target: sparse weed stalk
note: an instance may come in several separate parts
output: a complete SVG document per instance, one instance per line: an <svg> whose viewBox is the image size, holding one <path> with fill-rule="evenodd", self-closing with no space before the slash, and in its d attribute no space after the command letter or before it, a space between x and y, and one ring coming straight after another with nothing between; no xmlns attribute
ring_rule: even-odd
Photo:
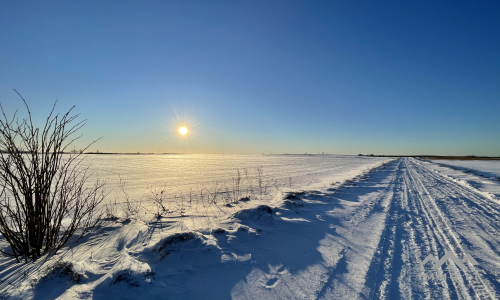
<svg viewBox="0 0 500 300"><path fill-rule="evenodd" d="M191 210L192 206L192 188L190 188L189 201L189 207Z"/></svg>
<svg viewBox="0 0 500 300"><path fill-rule="evenodd" d="M247 191L246 196L249 197L253 194L254 197L255 195L253 189L253 185L252 178L249 176L248 171L249 170L245 169L245 176L247 180ZM250 190L250 194L249 192Z"/></svg>
<svg viewBox="0 0 500 300"><path fill-rule="evenodd" d="M104 206L106 218L112 220L112 221L116 221L117 219L117 202L115 197L115 200L112 202L111 200L107 201L105 205Z"/></svg>
<svg viewBox="0 0 500 300"><path fill-rule="evenodd" d="M181 216L181 217L185 217L184 216L186 212L186 209L184 205L184 197L181 192L180 197L178 197L180 201L178 201L178 209Z"/></svg>
<svg viewBox="0 0 500 300"><path fill-rule="evenodd" d="M202 202L203 207L205 211L205 213L207 224L210 228L211 226L211 224L207 208L206 208L204 200L203 190L200 190L200 198Z"/></svg>
<svg viewBox="0 0 500 300"><path fill-rule="evenodd" d="M276 180L272 178L271 180L272 184L275 188L278 192L279 191L279 187L278 180Z"/></svg>
<svg viewBox="0 0 500 300"><path fill-rule="evenodd" d="M225 188L224 204L229 204L233 202L234 196L234 192L230 191L228 187Z"/></svg>
<svg viewBox="0 0 500 300"><path fill-rule="evenodd" d="M241 195L241 174L239 169L237 169L236 186L236 190L237 194L238 195L235 197L239 199Z"/></svg>
<svg viewBox="0 0 500 300"><path fill-rule="evenodd" d="M213 225L213 218L227 213L227 211L234 210L230 204L239 204L239 200L246 201L257 198L259 192L261 200L268 193L267 188L274 188L280 192L280 186L279 179L275 179L270 176L266 176L262 167L257 167L256 169L243 169L243 171L236 168L236 174L228 180L217 179L208 185L200 184L201 187L199 193L193 193L192 187L188 193L172 196L167 196L166 188L157 188L148 187L149 191L147 198L148 202L156 205L156 212L143 207L143 209L159 219L169 214L178 214L182 223L185 216L197 216L206 217L209 225ZM126 189L127 181L120 179L120 188L121 194L125 197L125 201L120 201L127 218L135 214L133 204L134 202L129 199ZM288 172L288 179L284 179L282 186L292 186L292 176ZM241 181L245 182L243 188ZM193 224L197 223L193 218ZM255 170L255 174L251 171ZM255 187L252 185L256 183Z"/></svg>
<svg viewBox="0 0 500 300"><path fill-rule="evenodd" d="M127 182L127 181L122 179L120 175L119 178L119 188L124 197L125 201L121 203L121 206L126 220L130 220L132 216L133 217L137 217L140 208L141 202L134 202L130 201L130 198L126 188Z"/></svg>
<svg viewBox="0 0 500 300"><path fill-rule="evenodd" d="M263 180L264 176L262 167L257 167L258 183L258 187L261 198L262 197L263 187Z"/></svg>
<svg viewBox="0 0 500 300"><path fill-rule="evenodd" d="M235 181L235 178L232 178L232 189L233 189L231 202L234 203L237 201L237 193Z"/></svg>
<svg viewBox="0 0 500 300"><path fill-rule="evenodd" d="M219 194L222 189L222 186L219 185L219 181L216 180L214 184L213 185L213 191L209 191L211 190L205 188L208 194L209 198L208 200L209 204L217 204L217 199Z"/></svg>
<svg viewBox="0 0 500 300"><path fill-rule="evenodd" d="M185 226L185 220L186 208L184 205L184 199L185 199L184 195L181 194L179 198L180 198L180 204L178 204L180 214L181 218L181 226L182 230L183 230L187 229L183 226Z"/></svg>

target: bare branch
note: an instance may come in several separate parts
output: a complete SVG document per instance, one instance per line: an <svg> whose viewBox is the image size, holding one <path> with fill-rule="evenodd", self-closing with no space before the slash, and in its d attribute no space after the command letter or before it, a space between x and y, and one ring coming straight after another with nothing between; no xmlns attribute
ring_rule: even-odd
<svg viewBox="0 0 500 300"><path fill-rule="evenodd" d="M34 126L30 109L26 101L18 92L14 90L21 97L29 117L21 120L16 119L17 111L10 120L0 104L3 117L0 122L0 232L11 246L14 255L19 262L22 257L26 261L35 260L45 253L55 253L65 245L71 237L77 234L81 237L90 231L100 222L102 215L99 210L99 205L107 195L104 181L97 180L94 185L89 186L88 181L91 176L88 167L82 167L81 163L84 158L81 154L65 156L64 150L82 135L72 138L72 136L86 124L86 120L75 122L78 114L70 116L74 106L63 115L55 114L56 100L42 130ZM69 224L63 227L63 220Z"/></svg>

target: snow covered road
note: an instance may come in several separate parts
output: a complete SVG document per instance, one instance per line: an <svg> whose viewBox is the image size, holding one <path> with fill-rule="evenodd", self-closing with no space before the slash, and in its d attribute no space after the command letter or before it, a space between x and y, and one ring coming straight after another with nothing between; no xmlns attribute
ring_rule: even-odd
<svg viewBox="0 0 500 300"><path fill-rule="evenodd" d="M372 264L378 264L378 270L374 280L365 284L372 285L376 298L396 298L465 299L469 298L490 299L499 298L499 277L500 205L476 191L467 188L435 172L431 171L416 160L404 158L396 163L394 180L389 189L394 194L388 209L381 240L377 248L380 258L372 260ZM421 262L430 254L438 259L443 257L449 251L461 260L468 252L478 263L474 266L468 261L463 262L466 268L462 270L449 261L435 272L421 266Z"/></svg>
<svg viewBox="0 0 500 300"><path fill-rule="evenodd" d="M62 299L356 299L500 299L500 203L472 187L460 183L427 167L425 163L411 158L401 158L361 175L340 187L335 186L322 190L286 194L272 206L272 212L266 207L247 209L228 217L219 228L195 231L172 238L172 228L157 234L144 224L125 223L114 235L106 229L107 244L89 239L86 245L74 249L75 255L66 259L82 266L82 279L80 283L55 290L53 281L42 280L33 288L23 283L11 296L19 298L52 299L58 297ZM93 244L100 250L92 251Z"/></svg>
<svg viewBox="0 0 500 300"><path fill-rule="evenodd" d="M386 170L377 172L369 179L339 193L320 196L312 194L304 197L304 201L319 201L306 204L304 210L311 209L303 230L299 230L304 236L313 231L323 231L325 236L318 241L317 249L321 254L322 260L310 263L305 269L292 271L272 289L261 287L256 283L263 278L247 276L247 282L233 288L233 298L249 299L259 298L392 299L498 299L500 294L499 274L500 260L500 205L476 191L465 187L427 168L415 159L402 158L389 165ZM443 264L435 271L433 262L422 263L430 254ZM450 260L442 259L448 251L448 257L457 257L457 265ZM468 253L475 265L465 257ZM315 220L314 215L319 213L321 217ZM332 223L324 227L323 222ZM250 275L258 272L254 270Z"/></svg>

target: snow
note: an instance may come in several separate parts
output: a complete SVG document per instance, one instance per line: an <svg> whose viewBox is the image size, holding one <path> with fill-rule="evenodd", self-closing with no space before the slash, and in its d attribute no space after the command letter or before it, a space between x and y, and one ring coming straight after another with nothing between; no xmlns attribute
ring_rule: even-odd
<svg viewBox="0 0 500 300"><path fill-rule="evenodd" d="M458 299L467 298L494 299L500 297L500 205L483 192L433 168L441 166L409 158L401 158L382 165L378 161L371 170L360 168L355 176L335 175L348 179L340 184L300 189L283 189L271 199L258 199L239 203L232 212L222 215L213 227L191 227L169 219L108 222L96 232L80 241L71 243L67 249L45 263L19 265L4 257L1 263L1 287L5 295L14 299L293 299ZM432 263L420 264L430 253L439 260L446 253L462 259L468 254L477 261L476 265L465 259L463 269L449 261L436 271L431 270ZM46 274L47 266L57 261L71 261L73 273L82 274L77 284L63 271Z"/></svg>
<svg viewBox="0 0 500 300"><path fill-rule="evenodd" d="M239 170L244 185L247 185L247 176L254 181L252 185L256 185L257 169L261 167L266 184L270 179L277 180L280 186L289 186L289 177L292 179L291 188L296 189L307 187L311 189L320 188L334 181L341 181L354 176L387 160L387 158L338 155L250 155L229 154L224 155L214 154L173 154L171 155L87 155L84 160L85 164L92 166L92 170L98 177L106 179L107 185L114 190L111 196L120 196L117 188L119 177L127 181L127 191L132 199L143 199L148 193L148 187L163 187L169 195L187 195L191 192L195 194L212 187L216 181L220 185L231 185Z"/></svg>
<svg viewBox="0 0 500 300"><path fill-rule="evenodd" d="M423 163L431 169L456 181L456 182L482 193L487 197L500 202L500 185L498 184L500 181L500 161L494 160L434 160L432 161L424 161Z"/></svg>
<svg viewBox="0 0 500 300"><path fill-rule="evenodd" d="M480 176L482 175L485 177L500 177L500 160L433 160L433 162L442 164L453 167L457 169L473 172Z"/></svg>

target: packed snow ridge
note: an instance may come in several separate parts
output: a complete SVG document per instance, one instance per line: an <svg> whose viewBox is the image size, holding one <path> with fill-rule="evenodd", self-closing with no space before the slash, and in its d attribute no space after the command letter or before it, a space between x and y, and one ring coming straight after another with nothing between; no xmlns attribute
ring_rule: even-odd
<svg viewBox="0 0 500 300"><path fill-rule="evenodd" d="M279 199L267 204L259 203L223 217L216 227L196 230L162 219L147 224L141 221L108 222L96 232L45 263L20 265L6 259L2 263L0 287L7 298L20 299L290 299L500 299L500 205L495 197L490 197L480 188L461 182L442 172L446 167L410 158L400 158L365 172L343 183L317 190L291 191L279 195Z"/></svg>

